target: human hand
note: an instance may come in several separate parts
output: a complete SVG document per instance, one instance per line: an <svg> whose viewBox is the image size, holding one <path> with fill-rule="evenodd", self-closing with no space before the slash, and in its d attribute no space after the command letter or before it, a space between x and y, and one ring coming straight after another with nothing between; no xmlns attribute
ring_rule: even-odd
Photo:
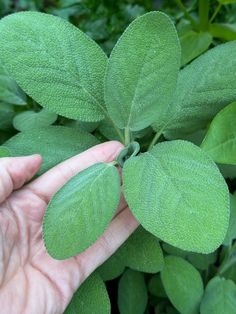
<svg viewBox="0 0 236 314"><path fill-rule="evenodd" d="M120 143L113 141L98 145L56 166L24 187L24 183L31 179L41 166L41 156L35 155L26 157L4 158L0 160L0 290L1 313L14 314L63 313L73 294L82 282L118 248L138 226L138 222L134 218L122 197L115 216L108 228L95 244L77 256L63 261L59 261L52 258L46 252L42 239L42 220L44 212L51 197L74 175L97 162L112 162L123 147Z"/></svg>

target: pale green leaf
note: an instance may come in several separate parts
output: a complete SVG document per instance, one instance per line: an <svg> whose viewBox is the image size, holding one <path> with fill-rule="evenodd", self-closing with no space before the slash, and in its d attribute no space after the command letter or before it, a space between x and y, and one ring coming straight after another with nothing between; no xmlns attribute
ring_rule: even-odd
<svg viewBox="0 0 236 314"><path fill-rule="evenodd" d="M188 63L195 58L207 50L210 45L212 41L212 37L210 33L206 32L202 32L198 33L191 30L180 37L181 50L182 50L181 64L182 66Z"/></svg>
<svg viewBox="0 0 236 314"><path fill-rule="evenodd" d="M100 277L97 273L93 273L82 285L75 293L73 297L64 314L111 314L111 307L109 297L105 285Z"/></svg>
<svg viewBox="0 0 236 314"><path fill-rule="evenodd" d="M121 278L119 283L118 292L118 305L120 314L144 314L147 304L147 291L145 283L143 274L132 270L126 270L126 271Z"/></svg>
<svg viewBox="0 0 236 314"><path fill-rule="evenodd" d="M178 37L174 25L168 16L160 12L149 12L132 22L118 41L112 52L109 60L106 74L105 89L105 98L107 107L110 115L116 124L121 129L127 127L134 131L142 129L148 126L155 121L159 114L171 100L173 93L175 89L180 62L180 47Z"/></svg>
<svg viewBox="0 0 236 314"><path fill-rule="evenodd" d="M154 273L158 272L163 268L164 262L162 250L159 243L158 239L154 236L141 227L139 227L129 238L121 247L118 251L119 257L127 267L131 268L138 271L150 273Z"/></svg>
<svg viewBox="0 0 236 314"><path fill-rule="evenodd" d="M218 277L214 277L208 284L205 291L203 299L201 304L200 313L203 314L223 314L221 313L228 314L234 314L236 307L236 286L233 281Z"/></svg>
<svg viewBox="0 0 236 314"><path fill-rule="evenodd" d="M114 214L120 198L120 179L117 169L111 164L99 163L90 167L76 175L65 184L52 198L46 210L43 221L43 237L46 248L49 254L56 259L65 259L82 252L94 243L102 234L108 226Z"/></svg>
<svg viewBox="0 0 236 314"><path fill-rule="evenodd" d="M200 147L209 154L215 162L219 163L228 164L232 164L236 165L236 102L232 103L225 108L220 111L213 120L205 137Z"/></svg>
<svg viewBox="0 0 236 314"><path fill-rule="evenodd" d="M173 133L180 130L187 133L191 133L206 127L207 125L220 110L236 99L236 82L235 78L236 66L236 40L228 43L222 44L208 51L199 57L190 64L180 71L176 91L172 101L166 110L162 112L154 124L154 128L159 131Z"/></svg>
<svg viewBox="0 0 236 314"><path fill-rule="evenodd" d="M103 280L106 281L112 280L118 277L124 272L125 266L124 262L120 257L118 253L119 251L118 249L117 253L115 253L106 261L97 269L97 271L100 275Z"/></svg>
<svg viewBox="0 0 236 314"><path fill-rule="evenodd" d="M107 58L99 46L77 28L63 19L54 16L36 12L21 12L4 17L0 23L0 51L3 62L7 69L23 90L44 107L51 111L69 118L87 121L97 121L103 119L103 82Z"/></svg>
<svg viewBox="0 0 236 314"><path fill-rule="evenodd" d="M195 314L199 313L199 309L201 300L204 292L202 279L199 272L188 262L181 258L172 256L167 256L165 259L165 265L163 270L161 273L161 278L167 295L171 302L181 314Z"/></svg>
<svg viewBox="0 0 236 314"><path fill-rule="evenodd" d="M12 156L21 156L35 154L40 154L43 158L43 162L39 172L39 174L43 173L57 164L99 143L93 135L83 132L76 131L72 129L66 127L60 126L51 126L41 129L33 129L27 132L21 132L14 136L3 144L10 150Z"/></svg>
<svg viewBox="0 0 236 314"><path fill-rule="evenodd" d="M231 245L232 241L232 240L236 239L236 194L230 194L230 216L229 225L226 236L223 243L226 245Z"/></svg>
<svg viewBox="0 0 236 314"><path fill-rule="evenodd" d="M39 112L29 111L25 111L15 116L13 120L13 124L14 128L20 131L29 131L33 129L34 128L42 128L47 127L52 124L57 120L57 114L50 112L45 109L43 109Z"/></svg>
<svg viewBox="0 0 236 314"><path fill-rule="evenodd" d="M184 250L200 253L209 253L214 251L223 241L228 227L229 215L229 194L227 186L217 167L207 154L198 147L191 143L186 141L173 141L161 143L157 145L150 151L128 160L125 164L123 170L123 188L124 194L130 208L139 222L143 225L144 228L162 240L174 246Z"/></svg>

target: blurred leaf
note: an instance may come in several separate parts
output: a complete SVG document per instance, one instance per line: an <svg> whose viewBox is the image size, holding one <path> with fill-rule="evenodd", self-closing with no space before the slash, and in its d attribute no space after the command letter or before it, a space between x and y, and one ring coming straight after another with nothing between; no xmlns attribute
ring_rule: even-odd
<svg viewBox="0 0 236 314"><path fill-rule="evenodd" d="M14 108L13 106L9 104L5 104L0 102L0 130L7 131L12 129L13 128L12 125L14 114L15 116Z"/></svg>
<svg viewBox="0 0 236 314"><path fill-rule="evenodd" d="M149 281L148 285L148 289L151 294L157 297L161 297L166 298L167 296L162 283L161 279L160 274L154 274Z"/></svg>
<svg viewBox="0 0 236 314"><path fill-rule="evenodd" d="M3 146L0 146L0 158L5 157L10 157L11 156L10 152L8 148Z"/></svg>
<svg viewBox="0 0 236 314"><path fill-rule="evenodd" d="M235 40L236 38L236 24L217 23L210 24L209 29L209 30L213 37L222 39L228 41Z"/></svg>
<svg viewBox="0 0 236 314"><path fill-rule="evenodd" d="M228 246L232 244L232 240L236 239L236 194L230 194L230 218L228 230L225 238L223 244Z"/></svg>
<svg viewBox="0 0 236 314"><path fill-rule="evenodd" d="M103 280L106 281L112 280L118 277L124 272L125 266L124 261L120 259L119 255L116 253L114 253L111 257L100 266L97 270Z"/></svg>

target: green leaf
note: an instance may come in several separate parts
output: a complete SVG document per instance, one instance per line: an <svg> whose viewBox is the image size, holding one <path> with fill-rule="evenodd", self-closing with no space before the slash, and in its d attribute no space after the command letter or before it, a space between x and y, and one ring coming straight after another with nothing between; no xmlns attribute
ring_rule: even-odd
<svg viewBox="0 0 236 314"><path fill-rule="evenodd" d="M99 314L111 314L111 307L109 297L105 285L100 277L97 273L93 273L82 285L76 292L73 297L64 314L90 314L94 313Z"/></svg>
<svg viewBox="0 0 236 314"><path fill-rule="evenodd" d="M29 131L33 129L34 128L40 128L47 127L52 124L57 120L57 114L50 112L45 109L43 109L39 112L29 111L25 111L15 116L13 120L13 124L14 128L20 131Z"/></svg>
<svg viewBox="0 0 236 314"><path fill-rule="evenodd" d="M19 156L35 154L40 154L43 158L43 162L39 172L41 174L54 166L59 163L99 143L96 138L90 134L83 132L75 131L69 128L61 126L50 126L42 129L33 129L27 132L19 133L3 144L10 150L12 156Z"/></svg>
<svg viewBox="0 0 236 314"><path fill-rule="evenodd" d="M99 123L97 122L85 122L77 120L69 120L62 124L65 126L76 129L77 130L85 132L92 132L98 127Z"/></svg>
<svg viewBox="0 0 236 314"><path fill-rule="evenodd" d="M209 29L209 30L213 37L222 39L227 41L236 40L236 24L217 23L210 24Z"/></svg>
<svg viewBox="0 0 236 314"><path fill-rule="evenodd" d="M174 25L168 16L160 12L149 12L132 22L118 41L111 54L108 64L105 83L105 99L109 114L119 128L128 128L135 132L148 126L155 121L159 114L169 103L173 95L175 89L178 72L180 64L180 47L177 34Z"/></svg>
<svg viewBox="0 0 236 314"><path fill-rule="evenodd" d="M12 129L12 121L15 114L14 109L14 108L12 105L4 103L0 103L0 130L7 131L8 131Z"/></svg>
<svg viewBox="0 0 236 314"><path fill-rule="evenodd" d="M5 157L10 157L11 155L9 149L4 146L0 146L0 158Z"/></svg>
<svg viewBox="0 0 236 314"><path fill-rule="evenodd" d="M217 0L220 4L224 4L223 5L236 3L236 0Z"/></svg>
<svg viewBox="0 0 236 314"><path fill-rule="evenodd" d="M121 278L119 283L118 292L118 305L120 314L144 314L147 304L147 291L145 283L143 274L132 270L126 270L126 271Z"/></svg>
<svg viewBox="0 0 236 314"><path fill-rule="evenodd" d="M198 33L191 30L180 37L181 48L182 52L181 64L182 66L188 63L197 57L208 49L212 41L212 35L207 32L202 32Z"/></svg>
<svg viewBox="0 0 236 314"><path fill-rule="evenodd" d="M226 280L223 278L218 277L214 277L208 284L205 291L203 299L201 304L200 313L203 314L212 314L210 313L219 314L231 314L235 313L236 303L236 285L230 280Z"/></svg>
<svg viewBox="0 0 236 314"><path fill-rule="evenodd" d="M141 227L139 227L129 238L121 247L118 251L119 257L127 267L131 268L138 271L150 273L154 273L158 272L163 268L164 264L164 260L162 250L159 243L158 239L154 236Z"/></svg>
<svg viewBox="0 0 236 314"><path fill-rule="evenodd" d="M0 49L1 57L6 67L22 89L41 105L51 111L69 118L78 119L85 121L97 121L103 119L103 82L107 58L98 45L73 25L64 20L54 16L36 12L21 12L4 17L0 23L0 32L1 36L0 45Z"/></svg>
<svg viewBox="0 0 236 314"><path fill-rule="evenodd" d="M0 64L0 100L1 102L5 102L10 104L21 105L26 105L26 96L16 83L11 77L10 79L9 73L4 69L2 64Z"/></svg>
<svg viewBox="0 0 236 314"><path fill-rule="evenodd" d="M220 111L213 120L205 137L200 147L209 154L215 162L226 164L232 164L236 165L236 102L232 103L225 108Z"/></svg>
<svg viewBox="0 0 236 314"><path fill-rule="evenodd" d="M174 133L180 130L186 133L191 133L197 130L204 129L217 113L217 112L236 99L236 82L235 78L236 66L236 40L228 43L220 45L208 51L199 57L190 64L180 71L176 91L174 95L173 100L166 110L162 112L154 124L155 130L162 131L163 133L170 132Z"/></svg>
<svg viewBox="0 0 236 314"><path fill-rule="evenodd" d="M114 214L120 198L120 179L117 169L111 164L99 163L90 167L76 175L65 184L52 198L46 210L43 221L43 237L46 248L49 254L56 259L65 259L82 252L94 243L102 234L108 226Z"/></svg>
<svg viewBox="0 0 236 314"><path fill-rule="evenodd" d="M143 226L147 230L164 241L174 246L184 250L200 253L209 253L214 251L223 241L228 227L229 215L229 194L227 186L217 167L207 154L190 142L182 141L161 142L150 151L128 160L125 164L123 170L123 188L124 194L130 208L137 219Z"/></svg>
<svg viewBox="0 0 236 314"><path fill-rule="evenodd" d="M120 259L120 257L118 253L119 250L114 254L97 269L97 271L100 275L103 280L106 281L112 280L118 277L124 272L125 266L124 261Z"/></svg>
<svg viewBox="0 0 236 314"><path fill-rule="evenodd" d="M190 252L187 256L187 260L195 267L200 270L207 270L210 265L215 263L217 259L217 251L214 252L209 254L191 253Z"/></svg>
<svg viewBox="0 0 236 314"><path fill-rule="evenodd" d="M160 276L160 274L156 274L152 276L148 284L148 289L151 294L157 297L159 297L166 298L167 296L162 283Z"/></svg>
<svg viewBox="0 0 236 314"><path fill-rule="evenodd" d="M226 236L224 240L223 244L227 245L231 245L232 244L232 240L236 239L236 194L230 194L230 216L229 225Z"/></svg>
<svg viewBox="0 0 236 314"><path fill-rule="evenodd" d="M165 259L165 266L161 274L161 278L167 295L172 303L180 313L185 314L195 314L199 313L199 309L204 290L203 289L203 283L200 274L190 263L179 257L167 256Z"/></svg>

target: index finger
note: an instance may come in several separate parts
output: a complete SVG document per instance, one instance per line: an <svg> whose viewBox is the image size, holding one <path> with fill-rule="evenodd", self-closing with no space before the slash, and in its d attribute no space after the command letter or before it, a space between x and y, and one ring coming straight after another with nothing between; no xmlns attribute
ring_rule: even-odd
<svg viewBox="0 0 236 314"><path fill-rule="evenodd" d="M36 179L25 187L29 189L39 196L48 203L51 198L68 180L81 171L91 166L96 163L101 162L111 162L116 158L123 146L122 144L116 141L110 141L95 146L57 165Z"/></svg>

